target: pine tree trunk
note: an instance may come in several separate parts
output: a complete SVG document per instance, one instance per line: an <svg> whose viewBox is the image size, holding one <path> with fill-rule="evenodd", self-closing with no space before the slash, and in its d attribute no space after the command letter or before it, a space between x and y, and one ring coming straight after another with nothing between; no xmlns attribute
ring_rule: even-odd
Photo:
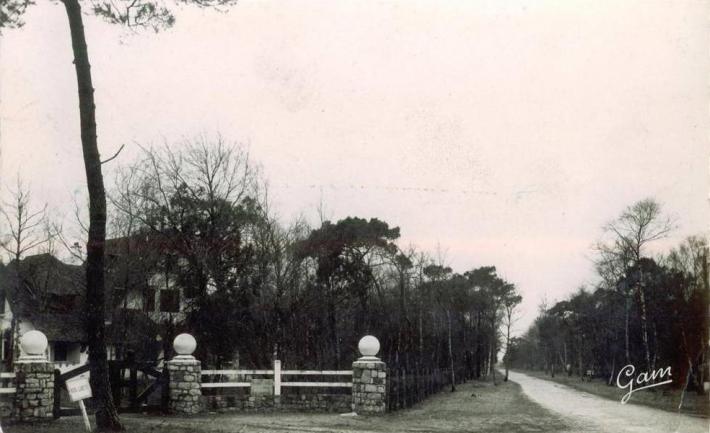
<svg viewBox="0 0 710 433"><path fill-rule="evenodd" d="M497 349L495 343L495 338L491 338L491 349L489 353L489 370L492 376L494 386L495 385L497 385L497 380L495 368L495 361Z"/></svg>
<svg viewBox="0 0 710 433"><path fill-rule="evenodd" d="M630 355L629 332L630 307L630 297L627 296L625 300L625 357L627 365L631 364Z"/></svg>
<svg viewBox="0 0 710 433"><path fill-rule="evenodd" d="M508 314L507 328L506 339L506 355L504 360L505 366L505 374L504 381L507 382L509 377L509 366L510 358L509 354L511 337L510 339L511 318L511 314Z"/></svg>
<svg viewBox="0 0 710 433"><path fill-rule="evenodd" d="M482 369L481 360L483 348L482 349L481 334L481 315L479 311L477 314L476 337L476 378L479 380L482 374Z"/></svg>
<svg viewBox="0 0 710 433"><path fill-rule="evenodd" d="M645 293L643 287L639 287L639 293L641 308L642 342L643 340L645 360L647 365L647 371L651 371L651 361L649 341L648 331L647 308L645 298Z"/></svg>
<svg viewBox="0 0 710 433"><path fill-rule="evenodd" d="M331 342L335 357L335 362L336 368L340 368L341 357L336 315L334 302L332 298L332 291L329 296L330 296L328 303L328 323L330 330Z"/></svg>
<svg viewBox="0 0 710 433"><path fill-rule="evenodd" d="M96 406L96 422L99 431L123 431L111 393L105 341L104 316L105 311L104 276L104 253L106 229L106 201L96 131L94 93L80 4L78 0L62 0L66 10L70 29L78 87L80 116L81 141L89 195L89 230L87 246L86 275L86 303L85 320L89 350L90 380Z"/></svg>
<svg viewBox="0 0 710 433"><path fill-rule="evenodd" d="M424 357L423 359L424 351L423 325L422 309L420 304L418 313L419 317L418 318L418 322L419 344L419 361L420 365L424 365Z"/></svg>
<svg viewBox="0 0 710 433"><path fill-rule="evenodd" d="M453 354L452 341L452 324L451 313L447 308L446 315L447 313L448 331L448 350L450 363L451 387L451 391L454 392L456 388L455 387L455 374Z"/></svg>

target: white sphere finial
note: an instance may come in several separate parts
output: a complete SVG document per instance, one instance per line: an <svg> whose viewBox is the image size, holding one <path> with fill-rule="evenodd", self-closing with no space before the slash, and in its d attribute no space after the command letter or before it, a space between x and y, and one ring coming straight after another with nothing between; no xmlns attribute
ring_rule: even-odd
<svg viewBox="0 0 710 433"><path fill-rule="evenodd" d="M360 339L358 346L359 351L363 357L375 358L380 349L380 344L377 338L370 335L366 335Z"/></svg>
<svg viewBox="0 0 710 433"><path fill-rule="evenodd" d="M173 347L178 356L184 357L191 356L195 350L197 345L195 338L191 335L187 333L182 333L177 336L174 340Z"/></svg>
<svg viewBox="0 0 710 433"><path fill-rule="evenodd" d="M48 344L47 337L41 332L37 330L32 330L23 334L20 338L20 346L24 355L22 355L18 361L32 362L37 361L42 361L46 360L45 354Z"/></svg>

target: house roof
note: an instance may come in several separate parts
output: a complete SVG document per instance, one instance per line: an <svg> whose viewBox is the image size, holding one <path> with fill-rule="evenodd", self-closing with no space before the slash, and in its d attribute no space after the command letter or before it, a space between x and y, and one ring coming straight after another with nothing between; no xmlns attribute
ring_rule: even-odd
<svg viewBox="0 0 710 433"><path fill-rule="evenodd" d="M15 316L21 321L30 322L34 328L43 332L50 341L86 342L84 323L85 278L84 267L65 263L50 254L40 254L26 257L18 263L14 261L6 266L0 265L0 295L5 295ZM147 338L154 340L157 333L157 327L144 312L111 308L112 287L125 288L124 273L109 269L107 273L106 288L107 316L112 320L105 330L108 343L135 345ZM131 272L130 266L126 275L130 276L129 287L142 287L146 283L139 279L132 281L139 272Z"/></svg>
<svg viewBox="0 0 710 433"><path fill-rule="evenodd" d="M105 244L105 249L107 256L136 255L146 256L152 254L169 252L171 249L171 240L162 235L149 232L145 233L137 233L127 236L106 239Z"/></svg>
<svg viewBox="0 0 710 433"><path fill-rule="evenodd" d="M84 342L87 340L82 315L80 314L65 314L42 313L28 315L22 318L31 323L37 329L44 333L49 341L80 342Z"/></svg>
<svg viewBox="0 0 710 433"><path fill-rule="evenodd" d="M50 254L39 254L24 258L20 262L14 261L0 269L0 290L7 299L14 315L21 321L29 322L44 333L50 341L86 341L81 312L84 293L84 276L83 267L64 263Z"/></svg>
<svg viewBox="0 0 710 433"><path fill-rule="evenodd" d="M51 254L46 253L26 257L18 263L13 260L6 268L6 275L9 279L13 278L15 273L19 271L18 275L22 286L29 295L37 296L41 293L49 293L57 295L65 295L80 294L84 292L84 268L79 265L73 265L62 262Z"/></svg>

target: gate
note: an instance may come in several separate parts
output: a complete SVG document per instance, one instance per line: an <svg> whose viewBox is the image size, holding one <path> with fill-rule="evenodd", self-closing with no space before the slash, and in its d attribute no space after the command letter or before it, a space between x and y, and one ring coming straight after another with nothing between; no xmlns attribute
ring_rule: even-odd
<svg viewBox="0 0 710 433"><path fill-rule="evenodd" d="M87 373L90 368L88 363L63 373L58 369L54 369L54 399L53 414L55 419L64 416L70 416L81 415L81 410L77 407L73 407L75 404L71 403L72 407L67 407L63 407L62 402L62 398L65 397L63 402L68 403L70 401L66 392L66 381L77 376Z"/></svg>
<svg viewBox="0 0 710 433"><path fill-rule="evenodd" d="M168 404L168 386L167 373L159 370L156 362L138 362L130 352L125 360L109 361L109 375L114 402L119 412L163 411L167 409Z"/></svg>

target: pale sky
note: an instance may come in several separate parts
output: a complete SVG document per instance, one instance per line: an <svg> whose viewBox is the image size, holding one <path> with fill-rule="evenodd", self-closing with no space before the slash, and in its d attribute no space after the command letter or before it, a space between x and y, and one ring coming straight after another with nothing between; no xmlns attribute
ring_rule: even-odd
<svg viewBox="0 0 710 433"><path fill-rule="evenodd" d="M178 7L176 27L162 33L133 33L86 16L87 36L96 93L99 143L103 156L110 156L123 142L128 147L112 165L134 158L138 143L146 145L217 132L248 147L269 181L273 205L285 222L302 213L315 225L321 198L333 221L348 216L377 217L401 228L401 245L413 244L434 254L439 244L455 272L492 264L523 293L521 329L529 324L543 295L550 301L559 300L582 284L594 284L591 245L601 236L601 226L634 201L653 195L679 223L668 245L708 230L708 160L710 52L709 1L415 1L304 2L243 0L226 14ZM75 77L65 13L62 4L41 0L28 11L25 28L5 31L0 40L0 183L12 182L18 169L31 184L35 197L70 218L74 192L84 192Z"/></svg>

